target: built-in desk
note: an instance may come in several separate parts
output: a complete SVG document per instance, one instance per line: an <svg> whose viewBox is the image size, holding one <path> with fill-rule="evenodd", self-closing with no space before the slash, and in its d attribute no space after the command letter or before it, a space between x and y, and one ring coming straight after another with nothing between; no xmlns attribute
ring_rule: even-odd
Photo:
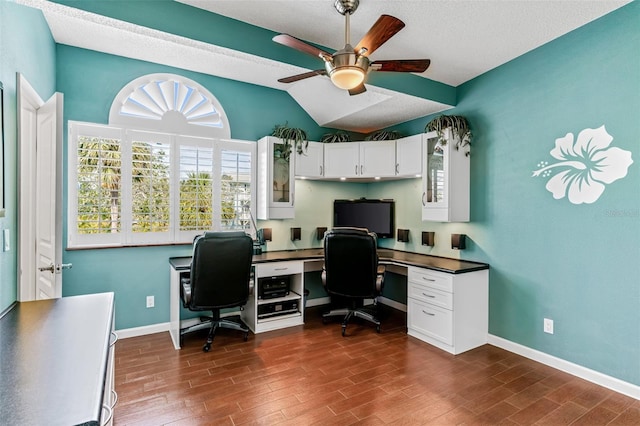
<svg viewBox="0 0 640 426"><path fill-rule="evenodd" d="M407 311L409 334L449 352L456 354L486 343L488 330L488 264L387 249L377 249L380 261L400 269L403 275L407 275L408 290ZM315 269L312 265L316 265L323 260L323 248L266 252L252 257L256 270L256 279L278 272L294 275L295 288L300 292L304 287L304 272ZM175 348L180 349L180 273L187 274L190 268L191 257L174 257L169 259L171 279L170 290L170 332ZM255 333L279 328L302 324L305 312L280 318L276 321L259 324L254 320L258 302L255 295L243 312L243 318Z"/></svg>
<svg viewBox="0 0 640 426"><path fill-rule="evenodd" d="M0 320L0 423L8 425L100 425L109 423L116 398L113 392L113 344L116 338L113 333L114 301L113 292L39 301L17 303Z"/></svg>

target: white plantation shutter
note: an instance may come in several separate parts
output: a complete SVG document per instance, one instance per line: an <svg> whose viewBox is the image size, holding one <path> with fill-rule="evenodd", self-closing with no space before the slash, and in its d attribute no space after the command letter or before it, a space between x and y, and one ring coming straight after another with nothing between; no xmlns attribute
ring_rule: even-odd
<svg viewBox="0 0 640 426"><path fill-rule="evenodd" d="M213 139L122 129L85 123L70 122L68 247L76 247L188 243L197 235L210 230L251 230L250 210L255 203L255 142Z"/></svg>

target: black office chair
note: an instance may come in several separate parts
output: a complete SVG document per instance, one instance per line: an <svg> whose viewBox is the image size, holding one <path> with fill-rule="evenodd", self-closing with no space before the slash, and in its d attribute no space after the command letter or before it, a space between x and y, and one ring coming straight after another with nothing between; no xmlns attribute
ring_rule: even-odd
<svg viewBox="0 0 640 426"><path fill-rule="evenodd" d="M181 295L184 307L192 311L212 311L212 317L201 317L203 322L180 330L180 337L189 332L202 328L210 323L210 331L203 349L204 353L209 351L218 328L226 328L244 331L244 341L248 339L249 329L243 324L226 318L220 319L220 310L224 308L242 307L247 303L251 290L251 268L253 252L253 239L243 232L208 232L194 239L193 254L189 278L181 278Z"/></svg>
<svg viewBox="0 0 640 426"><path fill-rule="evenodd" d="M376 332L380 333L379 309L376 298L381 294L384 282L384 266L378 264L377 245L377 238L375 234L359 228L334 228L326 233L324 239L324 264L322 274L322 282L331 298L332 305L339 305L339 309L333 309L323 315L323 323L329 316L344 316L342 323L342 335L345 335L348 321L353 317L361 318L376 324ZM363 306L364 299L374 299L373 309Z"/></svg>

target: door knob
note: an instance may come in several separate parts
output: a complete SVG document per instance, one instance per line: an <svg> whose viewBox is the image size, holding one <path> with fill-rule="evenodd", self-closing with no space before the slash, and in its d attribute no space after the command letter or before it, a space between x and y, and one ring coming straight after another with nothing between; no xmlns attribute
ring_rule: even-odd
<svg viewBox="0 0 640 426"><path fill-rule="evenodd" d="M50 266L42 267L38 267L39 271L48 271L52 273L56 272L55 271L55 266L52 264L48 265Z"/></svg>

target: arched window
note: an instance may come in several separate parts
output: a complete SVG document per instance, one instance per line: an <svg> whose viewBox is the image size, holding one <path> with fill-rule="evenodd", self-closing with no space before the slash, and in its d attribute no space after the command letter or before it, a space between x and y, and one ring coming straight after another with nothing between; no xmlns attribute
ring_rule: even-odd
<svg viewBox="0 0 640 426"><path fill-rule="evenodd" d="M194 81L173 74L152 74L132 80L118 94L110 107L109 125L69 121L68 247L81 248L190 243L194 236L208 230L251 230L251 212L255 203L255 168L256 142L231 140L228 122L222 106L210 92Z"/></svg>
<svg viewBox="0 0 640 426"><path fill-rule="evenodd" d="M205 88L196 82L181 76L170 74L149 74L136 79L125 85L115 98L110 109L109 120L110 125L139 129L151 130L193 136L223 138L230 138L229 123L222 107L216 98Z"/></svg>

